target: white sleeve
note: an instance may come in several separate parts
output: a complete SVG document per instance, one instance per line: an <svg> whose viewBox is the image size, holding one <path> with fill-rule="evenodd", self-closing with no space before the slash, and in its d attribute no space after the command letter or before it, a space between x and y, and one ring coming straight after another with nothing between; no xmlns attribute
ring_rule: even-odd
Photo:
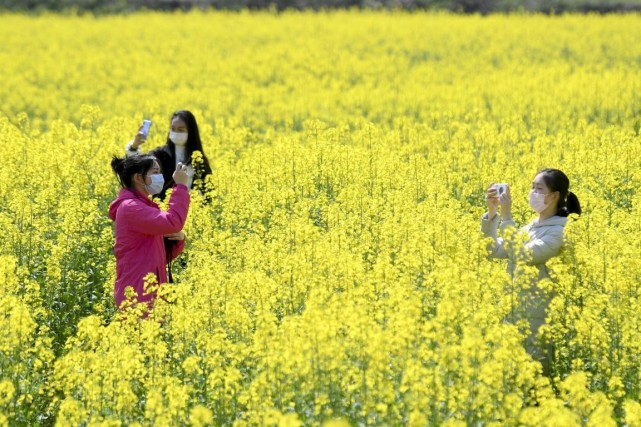
<svg viewBox="0 0 641 427"><path fill-rule="evenodd" d="M488 217L486 212L481 219L481 230L484 235L493 239L494 243L490 248L491 252L490 256L494 258L499 258L503 259L508 257L503 238L499 237L497 231L499 221L497 213L491 220ZM511 219L501 224L502 231L507 225L515 225Z"/></svg>
<svg viewBox="0 0 641 427"><path fill-rule="evenodd" d="M132 149L132 146L134 141L130 141L125 147L125 153L126 157L128 157L134 155L138 155L142 154L142 150L141 150L140 146L136 149Z"/></svg>
<svg viewBox="0 0 641 427"><path fill-rule="evenodd" d="M534 265L543 264L553 257L558 255L563 244L563 229L548 233L539 238L532 240L525 244L525 248L527 252L532 258L528 258L528 265Z"/></svg>

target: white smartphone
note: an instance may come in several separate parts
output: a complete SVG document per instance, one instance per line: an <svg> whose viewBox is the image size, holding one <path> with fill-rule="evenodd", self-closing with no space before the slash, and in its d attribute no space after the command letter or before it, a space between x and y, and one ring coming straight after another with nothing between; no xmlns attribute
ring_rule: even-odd
<svg viewBox="0 0 641 427"><path fill-rule="evenodd" d="M507 192L508 184L506 183L497 183L499 184L494 184L494 187L496 190L497 197L501 198L500 197Z"/></svg>
<svg viewBox="0 0 641 427"><path fill-rule="evenodd" d="M148 136L150 128L152 123L151 120L147 120L147 119L143 121L143 123L142 128L140 132L146 137Z"/></svg>

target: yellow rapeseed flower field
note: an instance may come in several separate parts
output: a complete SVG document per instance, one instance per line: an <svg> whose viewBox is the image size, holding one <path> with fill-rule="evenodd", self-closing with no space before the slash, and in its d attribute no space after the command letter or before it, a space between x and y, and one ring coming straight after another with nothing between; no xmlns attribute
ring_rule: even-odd
<svg viewBox="0 0 641 427"><path fill-rule="evenodd" d="M489 425L641 425L641 76L641 16L457 16L446 14L346 11L326 13L141 13L110 17L0 14L0 231L0 425L195 425L328 425ZM171 113L179 108L194 111L214 174L192 192L185 263L173 264L178 283L159 287L164 296L148 320L115 312L113 298L114 265L112 224L106 210L119 189L108 162L134 135L144 117L154 122L145 150L165 143ZM553 278L539 284L553 299L540 337L554 348L549 378L524 349L525 324L513 321L519 289L530 284L537 272L522 265L512 277L503 262L488 259L487 243L479 231L485 187L492 182L509 182L513 196L515 220L522 225L534 218L526 197L537 169L556 166L567 173L585 213L567 226L563 253L549 264Z"/></svg>

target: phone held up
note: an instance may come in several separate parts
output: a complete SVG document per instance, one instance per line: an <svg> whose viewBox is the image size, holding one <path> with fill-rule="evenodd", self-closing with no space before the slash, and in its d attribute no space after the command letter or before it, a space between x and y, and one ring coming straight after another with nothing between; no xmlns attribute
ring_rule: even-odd
<svg viewBox="0 0 641 427"><path fill-rule="evenodd" d="M493 186L496 191L496 197L500 199L503 194L507 193L508 185L507 183L498 183Z"/></svg>
<svg viewBox="0 0 641 427"><path fill-rule="evenodd" d="M148 136L150 128L152 123L151 120L147 120L147 119L143 121L143 123L142 128L140 132L146 137Z"/></svg>

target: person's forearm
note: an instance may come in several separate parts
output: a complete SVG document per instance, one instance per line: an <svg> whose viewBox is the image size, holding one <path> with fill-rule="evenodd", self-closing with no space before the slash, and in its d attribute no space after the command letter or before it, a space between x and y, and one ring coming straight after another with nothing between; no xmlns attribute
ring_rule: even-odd
<svg viewBox="0 0 641 427"><path fill-rule="evenodd" d="M138 154L139 152L139 148L141 144L137 144L137 146L135 141L130 141L125 147L125 149L126 153L131 154Z"/></svg>
<svg viewBox="0 0 641 427"><path fill-rule="evenodd" d="M511 206L505 206L505 205L501 207L501 219L504 220L512 219Z"/></svg>
<svg viewBox="0 0 641 427"><path fill-rule="evenodd" d="M498 211L497 209L493 207L489 207L488 209L487 218L489 220L491 220L497 215Z"/></svg>

